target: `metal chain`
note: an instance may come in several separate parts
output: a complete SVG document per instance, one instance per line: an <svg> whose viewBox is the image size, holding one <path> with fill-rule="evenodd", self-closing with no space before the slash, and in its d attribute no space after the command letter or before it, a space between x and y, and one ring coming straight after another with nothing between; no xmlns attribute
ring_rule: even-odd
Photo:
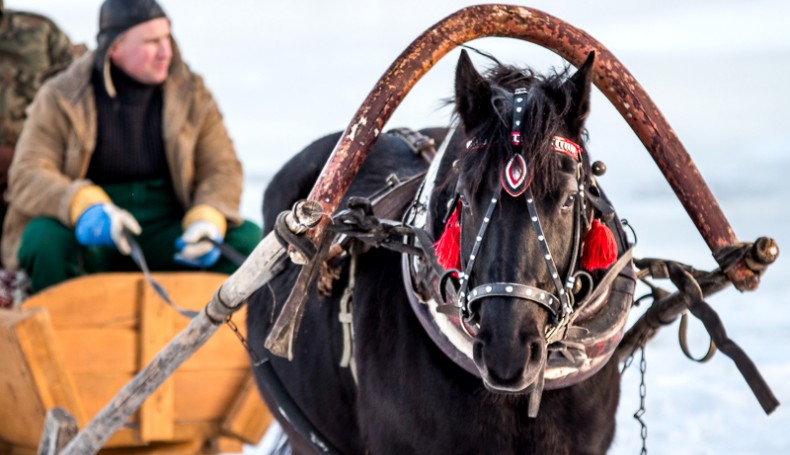
<svg viewBox="0 0 790 455"><path fill-rule="evenodd" d="M641 455L647 455L647 449L646 445L647 437L647 425L643 418L642 418L646 412L645 404L646 394L645 374L646 370L645 348L643 344L641 347L640 370L640 375L641 377L639 389L640 403L640 407L633 416L639 423L642 429L640 429L642 442Z"/></svg>
<svg viewBox="0 0 790 455"><path fill-rule="evenodd" d="M261 359L259 355L255 351L249 344L244 336L240 331L238 327L232 320L232 315L229 315L225 321L226 325L230 328L239 340L243 346L248 352L253 362L253 367L256 367L268 361L268 359Z"/></svg>

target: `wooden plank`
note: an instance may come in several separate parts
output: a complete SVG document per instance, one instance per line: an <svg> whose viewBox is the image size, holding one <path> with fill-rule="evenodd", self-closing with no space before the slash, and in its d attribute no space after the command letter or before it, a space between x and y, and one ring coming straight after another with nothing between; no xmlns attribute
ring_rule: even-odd
<svg viewBox="0 0 790 455"><path fill-rule="evenodd" d="M232 436L249 444L256 444L260 441L273 418L260 395L251 372L231 405L221 425L222 432L228 436Z"/></svg>
<svg viewBox="0 0 790 455"><path fill-rule="evenodd" d="M193 455L203 453L201 449L204 443L202 440L190 440L185 442L165 443L155 443L149 444L143 447L133 447L110 449L104 449L99 452L102 455L149 455L153 454L160 455Z"/></svg>
<svg viewBox="0 0 790 455"><path fill-rule="evenodd" d="M56 330L56 335L66 364L72 373L88 373L92 372L103 373L134 373L139 369L138 342L138 331L132 328L114 328L85 328Z"/></svg>
<svg viewBox="0 0 790 455"><path fill-rule="evenodd" d="M137 325L138 311L137 303L140 298L131 291L138 291L137 283L140 278L140 273L103 273L76 278L49 288L33 296L25 302L25 308L44 307L49 309L55 329L74 329L80 327L133 327Z"/></svg>
<svg viewBox="0 0 790 455"><path fill-rule="evenodd" d="M134 375L130 373L74 373L73 378L85 412L89 416L95 416L112 398ZM136 414L129 420L136 421L137 417Z"/></svg>
<svg viewBox="0 0 790 455"><path fill-rule="evenodd" d="M175 387L179 392L175 398L175 421L216 420L221 420L230 407L239 391L245 383L249 370L245 369L235 370L201 371L197 372L188 371L184 372L178 371L169 379L174 381Z"/></svg>
<svg viewBox="0 0 790 455"><path fill-rule="evenodd" d="M0 441L0 455L37 455L37 449L32 447L10 445Z"/></svg>
<svg viewBox="0 0 790 455"><path fill-rule="evenodd" d="M145 281L141 279L139 284L142 288L140 293L141 297L140 308L141 319L140 326L140 360L139 369L143 369L170 340L174 336L173 327L174 311L164 302ZM143 441L164 441L173 439L174 407L174 399L173 380L169 379L159 386L142 405L139 412L140 436Z"/></svg>
<svg viewBox="0 0 790 455"><path fill-rule="evenodd" d="M2 358L0 365L0 445L7 448L0 448L0 454L10 453L12 445L20 445L34 448L36 444L37 434L40 430L39 423L43 421L46 410L43 406L37 392L36 384L30 372L21 347L15 334L15 328L18 323L31 315L31 311L0 310L0 354Z"/></svg>
<svg viewBox="0 0 790 455"><path fill-rule="evenodd" d="M219 423L216 421L204 422L183 422L174 424L174 433L173 442L199 441L202 442L219 434ZM141 441L137 431L131 428L122 428L115 432L104 445L102 450L110 448L116 448L142 446L148 445Z"/></svg>
<svg viewBox="0 0 790 455"><path fill-rule="evenodd" d="M51 318L56 329L73 329L79 327L132 327L138 324L140 296L136 293L142 289L137 285L142 275L136 271L125 273L102 273L76 278L47 289L25 301L25 308L44 306L50 310ZM227 275L207 272L168 272L152 274L154 278L167 289L170 296L177 304L190 309L201 309L205 306L222 283L227 279Z"/></svg>
<svg viewBox="0 0 790 455"><path fill-rule="evenodd" d="M215 438L212 444L212 448L216 449L218 453L225 454L237 454L243 452L243 442L237 439L228 437L218 436L220 437Z"/></svg>
<svg viewBox="0 0 790 455"><path fill-rule="evenodd" d="M30 317L21 321L16 327L15 333L24 354L43 406L46 410L59 405L70 412L81 425L87 421L75 384L59 349L48 313L45 309L32 309ZM39 425L39 433L43 423L43 419Z"/></svg>

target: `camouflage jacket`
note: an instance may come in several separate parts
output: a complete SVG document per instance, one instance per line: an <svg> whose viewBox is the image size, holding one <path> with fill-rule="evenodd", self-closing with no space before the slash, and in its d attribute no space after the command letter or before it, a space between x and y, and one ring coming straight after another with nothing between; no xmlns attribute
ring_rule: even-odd
<svg viewBox="0 0 790 455"><path fill-rule="evenodd" d="M78 49L72 46L69 39L51 20L36 14L3 9L0 1L0 189L5 188L7 171L11 161L15 144L21 131L26 114L25 109L29 105L44 79L69 65Z"/></svg>

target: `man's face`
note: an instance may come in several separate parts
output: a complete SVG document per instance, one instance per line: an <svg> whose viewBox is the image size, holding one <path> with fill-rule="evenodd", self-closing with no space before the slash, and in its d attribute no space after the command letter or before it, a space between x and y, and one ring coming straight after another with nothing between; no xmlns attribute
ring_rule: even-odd
<svg viewBox="0 0 790 455"><path fill-rule="evenodd" d="M109 55L113 63L120 68L127 74L143 84L160 84L166 80L172 57L172 48L170 36L170 21L166 18L157 18L137 25L128 29L110 49Z"/></svg>

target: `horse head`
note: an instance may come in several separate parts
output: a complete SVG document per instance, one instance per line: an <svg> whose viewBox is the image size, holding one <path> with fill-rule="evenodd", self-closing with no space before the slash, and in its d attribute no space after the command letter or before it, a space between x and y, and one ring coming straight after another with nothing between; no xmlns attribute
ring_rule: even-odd
<svg viewBox="0 0 790 455"><path fill-rule="evenodd" d="M533 386L542 388L542 376L547 360L547 346L565 327L564 322L572 311L574 285L580 265L581 236L589 227L584 190L590 183L590 165L584 149L584 123L589 111L593 52L573 75L562 73L545 76L499 64L484 76L477 72L464 50L456 69L455 102L464 141L454 141L459 145L445 155L443 166L451 176L433 195L431 205L434 232L444 232L439 243L445 242L450 230L456 228L459 246L456 258L439 257L445 267L457 269L457 299L465 325L473 337L473 360L487 388L498 393L523 393Z"/></svg>

